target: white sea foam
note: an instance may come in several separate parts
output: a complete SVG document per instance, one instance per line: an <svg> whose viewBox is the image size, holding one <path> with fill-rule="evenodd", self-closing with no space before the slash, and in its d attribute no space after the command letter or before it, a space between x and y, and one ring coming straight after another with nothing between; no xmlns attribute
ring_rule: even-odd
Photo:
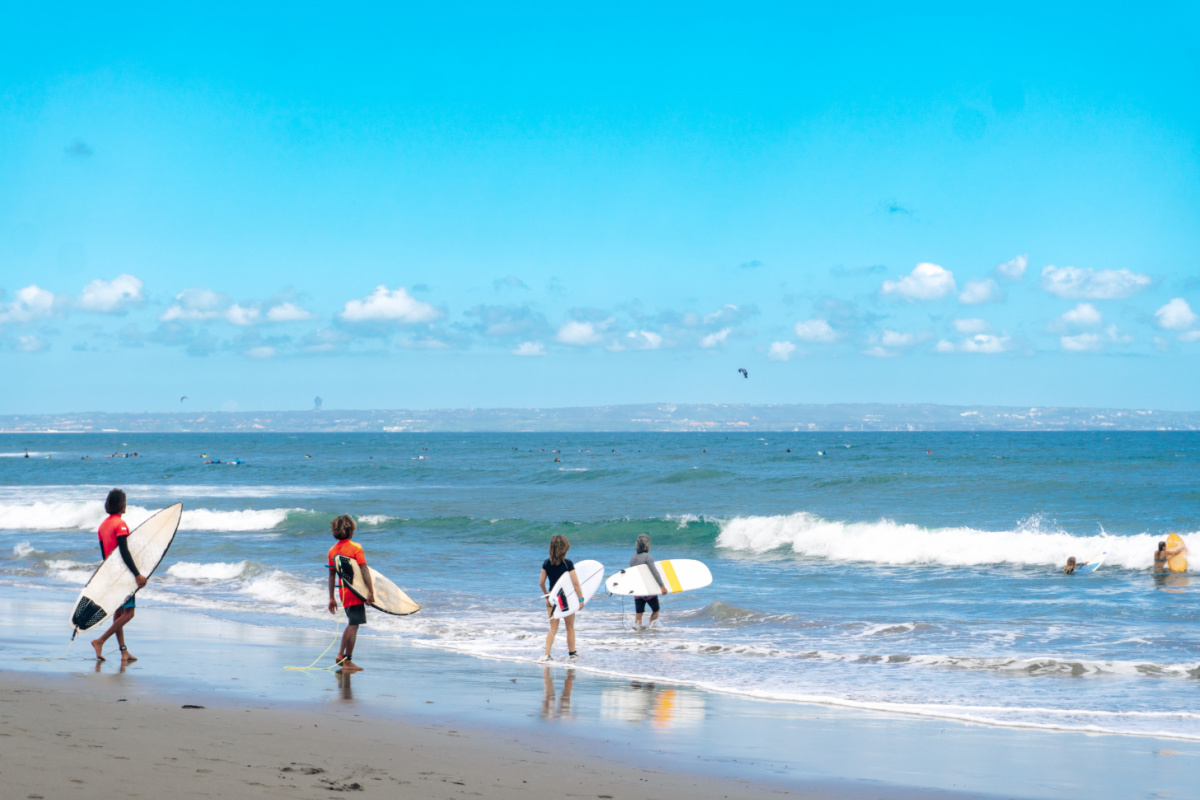
<svg viewBox="0 0 1200 800"><path fill-rule="evenodd" d="M196 563L183 561L175 563L168 568L167 575L173 578L194 581L228 581L243 577L253 571L249 561L231 562Z"/></svg>
<svg viewBox="0 0 1200 800"><path fill-rule="evenodd" d="M29 541L23 541L15 545L12 551L14 556L23 558L24 557L42 552L32 547Z"/></svg>
<svg viewBox="0 0 1200 800"><path fill-rule="evenodd" d="M0 458L23 458L27 455L31 458L43 457L47 455L53 455L57 452L49 452L22 451L18 452L6 452L0 453Z"/></svg>
<svg viewBox="0 0 1200 800"><path fill-rule="evenodd" d="M356 517L359 524L376 526L385 524L398 518L380 514L369 514Z"/></svg>
<svg viewBox="0 0 1200 800"><path fill-rule="evenodd" d="M64 582L82 585L86 584L99 564L90 564L69 560L49 560L45 563L51 577Z"/></svg>
<svg viewBox="0 0 1200 800"><path fill-rule="evenodd" d="M892 564L938 564L961 566L990 564L1061 565L1071 556L1088 561L1107 549L1106 565L1136 569L1152 567L1154 550L1161 537L1146 533L1122 537L1080 536L1046 527L1039 518L1031 518L1012 530L988 531L970 528L926 528L885 519L867 523L851 523L823 519L806 511L787 515L736 517L722 523L716 545L724 549L761 553L788 548L796 554L838 561ZM1191 548L1200 547L1200 534L1190 533L1183 536Z"/></svg>
<svg viewBox="0 0 1200 800"><path fill-rule="evenodd" d="M107 516L102 499L88 502L37 502L26 504L0 504L0 523L7 529L31 531L66 530L95 530ZM225 531L240 532L272 529L284 521L290 512L303 509L278 509L218 511L206 509L184 509L180 530ZM131 505L124 516L126 523L133 529L157 510Z"/></svg>

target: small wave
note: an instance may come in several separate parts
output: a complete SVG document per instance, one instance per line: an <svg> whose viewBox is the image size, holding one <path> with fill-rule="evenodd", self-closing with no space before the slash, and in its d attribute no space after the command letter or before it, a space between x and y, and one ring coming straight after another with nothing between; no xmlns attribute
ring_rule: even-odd
<svg viewBox="0 0 1200 800"><path fill-rule="evenodd" d="M81 585L86 584L99 564L90 564L65 559L63 560L49 560L45 562L51 576L56 579L68 583L73 583Z"/></svg>
<svg viewBox="0 0 1200 800"><path fill-rule="evenodd" d="M245 577L255 570L248 561L231 562L196 563L183 561L174 564L166 570L169 577L193 581L226 581Z"/></svg>
<svg viewBox="0 0 1200 800"><path fill-rule="evenodd" d="M29 541L24 541L14 545L12 552L14 556L21 558L40 553L42 552L32 547Z"/></svg>
<svg viewBox="0 0 1200 800"><path fill-rule="evenodd" d="M27 455L31 458L43 457L49 455L56 455L58 451L49 452L22 451L18 452L6 452L0 453L0 458L23 458Z"/></svg>
<svg viewBox="0 0 1200 800"><path fill-rule="evenodd" d="M804 511L788 515L739 517L723 522L715 545L723 549L759 553L789 548L795 554L847 562L869 562L894 565L935 564L962 566L993 564L1036 565L1062 565L1071 556L1089 560L1107 549L1107 565L1134 569L1151 568L1157 537L1147 534L1116 537L1075 535L1049 527L1036 516L1007 531L990 531L968 528L926 528L885 519L868 523L851 523L824 519ZM1200 538L1194 533L1185 537L1191 547L1200 547Z"/></svg>
<svg viewBox="0 0 1200 800"><path fill-rule="evenodd" d="M658 484L675 484L735 477L732 473L720 470L705 468L692 468L694 469L675 472L652 481Z"/></svg>
<svg viewBox="0 0 1200 800"><path fill-rule="evenodd" d="M6 529L32 531L71 530L95 530L107 516L101 500L86 502L36 502L29 504L0 504L0 520ZM290 513L302 511L298 509L274 509L221 511L205 509L185 509L180 526L180 530L225 531L241 532L272 529L282 523ZM138 506L129 506L125 515L126 522L133 529L157 510Z"/></svg>
<svg viewBox="0 0 1200 800"><path fill-rule="evenodd" d="M715 601L710 604L694 611L685 611L678 615L681 620L696 621L708 621L727 626L740 626L783 622L793 619L792 615L772 614L734 606L720 601Z"/></svg>
<svg viewBox="0 0 1200 800"><path fill-rule="evenodd" d="M379 514L358 515L357 520L360 525L380 526L400 518Z"/></svg>

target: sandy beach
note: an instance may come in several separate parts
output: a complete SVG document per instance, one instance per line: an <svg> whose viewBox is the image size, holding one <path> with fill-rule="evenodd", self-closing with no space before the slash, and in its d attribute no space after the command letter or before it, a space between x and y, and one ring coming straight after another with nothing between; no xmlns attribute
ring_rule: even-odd
<svg viewBox="0 0 1200 800"><path fill-rule="evenodd" d="M448 727L366 717L352 711L271 708L179 702L175 697L138 694L93 676L43 676L0 672L1 775L6 797L17 798L229 797L327 798L330 792L350 792L408 798L531 797L659 798L685 796L696 799L803 796L778 787L630 767L584 755L578 746L532 737L502 739Z"/></svg>

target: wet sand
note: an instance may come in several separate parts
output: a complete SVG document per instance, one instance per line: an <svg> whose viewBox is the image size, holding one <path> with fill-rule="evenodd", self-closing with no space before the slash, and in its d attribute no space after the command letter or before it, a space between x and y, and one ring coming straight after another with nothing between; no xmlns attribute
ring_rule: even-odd
<svg viewBox="0 0 1200 800"><path fill-rule="evenodd" d="M801 796L781 789L738 781L626 767L590 757L573 746L557 748L547 740L490 738L481 732L363 716L346 711L251 707L230 705L189 708L176 697L139 694L81 676L43 676L0 672L0 774L6 798L37 798L220 797L328 798L331 792L410 798L490 797L495 798L581 797L600 798L755 798Z"/></svg>

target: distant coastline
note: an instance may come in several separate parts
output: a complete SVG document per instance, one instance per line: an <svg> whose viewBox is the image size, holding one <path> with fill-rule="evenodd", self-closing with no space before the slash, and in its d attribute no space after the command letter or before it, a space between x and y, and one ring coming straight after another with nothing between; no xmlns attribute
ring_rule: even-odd
<svg viewBox="0 0 1200 800"><path fill-rule="evenodd" d="M692 404L660 403L593 407L534 409L450 409L428 410L194 411L170 413L79 413L32 415L0 415L0 433L115 433L354 432L390 433L475 432L670 432L971 431L1200 431L1200 412L1097 408L855 404L806 405Z"/></svg>

